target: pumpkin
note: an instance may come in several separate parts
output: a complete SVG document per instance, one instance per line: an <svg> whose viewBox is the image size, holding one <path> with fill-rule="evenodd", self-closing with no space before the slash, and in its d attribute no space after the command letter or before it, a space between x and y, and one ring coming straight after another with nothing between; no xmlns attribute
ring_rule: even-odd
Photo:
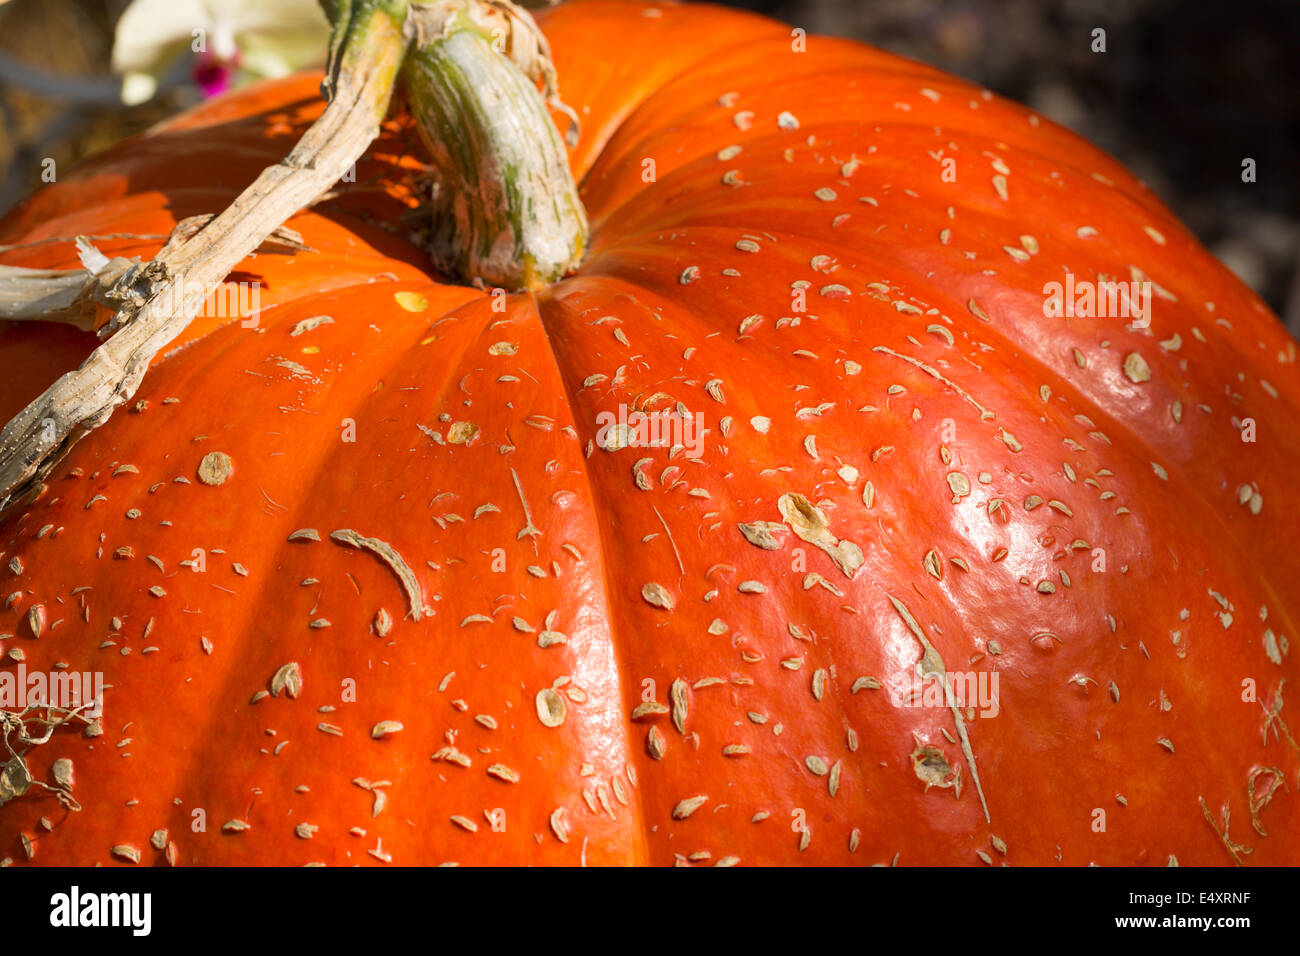
<svg viewBox="0 0 1300 956"><path fill-rule="evenodd" d="M7 704L0 856L40 864L1262 864L1300 863L1298 719L1283 697L1297 671L1300 402L1295 346L1274 316L1114 159L1026 109L913 61L728 9L587 0L538 14L581 134L569 157L592 228L586 256L572 276L512 295L440 279L408 235L422 189L421 147L408 122L394 117L349 184L290 221L309 249L249 256L228 281L258 284L259 315L202 317L155 361L131 405L81 442L0 524L2 674L102 673L102 716L20 724ZM179 219L222 209L320 113L319 75L298 75L213 100L90 162L20 205L0 226L6 265L74 268L71 236L86 234L108 255L151 257ZM67 327L9 322L0 332L0 410L7 419L90 351L94 337ZM1106 282L1151 282L1146 318L1090 314L1080 289Z"/></svg>

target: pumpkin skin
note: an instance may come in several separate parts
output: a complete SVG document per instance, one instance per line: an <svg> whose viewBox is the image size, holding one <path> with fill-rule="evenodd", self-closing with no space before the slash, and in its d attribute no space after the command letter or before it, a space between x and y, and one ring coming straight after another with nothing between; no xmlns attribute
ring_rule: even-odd
<svg viewBox="0 0 1300 956"><path fill-rule="evenodd" d="M433 278L399 223L413 201L412 138L394 123L343 194L291 219L312 252L250 257L234 277L262 282L260 325L201 318L150 369L136 400L72 450L36 497L0 522L6 586L0 644L23 651L28 670L102 671L109 686L100 737L67 725L26 755L34 778L49 781L56 758L73 760L77 814L35 788L0 808L0 856L41 864L125 863L133 846L143 864L1071 864L1296 864L1300 761L1282 688L1300 676L1288 642L1296 636L1300 399L1295 346L1274 316L1113 159L1030 112L928 68L851 42L815 37L797 54L783 24L711 7L580 1L542 14L566 99L584 119L572 161L592 223L591 251L575 277L505 301ZM182 217L221 209L319 113L318 76L298 76L216 100L98 158L22 205L0 225L2 244L84 234L164 234ZM7 419L94 346L90 335L13 323L0 332L0 407ZM1128 277L1133 266L1160 285L1147 331L1115 319L1044 316L1045 282ZM676 405L706 416L703 456L595 447L601 412ZM984 718L951 708L901 705L927 644L950 672L997 672L999 712ZM793 493L821 506L833 536L862 550L854 575L788 529L777 501ZM329 540L339 528L386 541L414 570L427 611L414 621L401 582L377 556ZM7 265L73 268L70 242L8 251ZM288 662L299 663L301 691L253 699ZM196 470L216 450L234 462L224 484L204 485ZM546 727L536 701L549 688L564 696L564 723ZM162 240L103 240L106 254L150 256ZM750 543L738 524L775 521L774 551ZM946 156L957 158L957 183L939 177ZM630 716L648 698L666 712Z"/></svg>

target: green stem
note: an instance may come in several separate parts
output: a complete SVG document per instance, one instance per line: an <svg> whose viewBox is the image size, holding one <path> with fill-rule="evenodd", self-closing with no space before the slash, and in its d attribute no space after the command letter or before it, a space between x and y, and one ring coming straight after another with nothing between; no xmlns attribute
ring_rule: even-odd
<svg viewBox="0 0 1300 956"><path fill-rule="evenodd" d="M499 7L476 0L458 0L412 7L417 42L406 58L403 76L410 108L434 164L432 256L439 269L472 283L515 290L540 287L561 277L578 265L586 246L588 226L564 145L534 80L553 77L544 40L526 12L517 8L503 16ZM532 76L514 62L523 58Z"/></svg>
<svg viewBox="0 0 1300 956"><path fill-rule="evenodd" d="M320 4L332 26L325 77L321 90L327 100L334 100L343 71L360 71L364 57L375 58L376 38L385 34L403 35L408 13L408 0L320 0ZM385 98L378 119L382 120L388 105Z"/></svg>

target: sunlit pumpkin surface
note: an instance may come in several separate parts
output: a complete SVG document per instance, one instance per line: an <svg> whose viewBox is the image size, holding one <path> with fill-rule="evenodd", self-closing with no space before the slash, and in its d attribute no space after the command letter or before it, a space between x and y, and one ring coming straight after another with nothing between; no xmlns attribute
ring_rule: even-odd
<svg viewBox="0 0 1300 956"><path fill-rule="evenodd" d="M258 324L205 316L154 364L135 398L56 467L43 491L0 522L4 670L102 672L108 687L98 723L69 722L23 753L35 780L71 788L79 813L36 783L0 808L0 858L44 864L1167 864L1300 863L1300 716L1288 701L1297 669L1300 405L1295 346L1269 311L1113 159L1032 113L937 71L846 41L811 36L800 53L787 25L719 9L578 1L543 16L566 99L583 118L573 161L594 230L579 273L539 293L504 297L438 280L409 241L416 139L396 123L335 197L290 220L311 251L251 256L230 279L261 284ZM318 76L300 76L214 101L66 175L3 220L0 244L88 234L105 253L150 258L179 218L222 209L319 114ZM94 337L51 326L0 329L0 410L6 419L93 348ZM1044 283L1074 279L1154 282L1149 329L1122 318L1044 315ZM625 446L596 416L621 408L703 414L702 449ZM6 264L75 268L70 241L6 251ZM994 691L990 699L914 693L921 670Z"/></svg>

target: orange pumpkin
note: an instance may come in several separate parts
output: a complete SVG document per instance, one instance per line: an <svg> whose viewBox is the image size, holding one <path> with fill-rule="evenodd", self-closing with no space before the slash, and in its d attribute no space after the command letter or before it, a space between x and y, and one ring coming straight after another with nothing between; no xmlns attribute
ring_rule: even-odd
<svg viewBox="0 0 1300 956"><path fill-rule="evenodd" d="M42 864L504 864L1297 864L1300 753L1283 692L1297 671L1300 402L1295 346L1274 316L1113 159L1031 112L941 73L852 42L814 36L799 53L786 25L729 10L591 0L541 14L566 97L583 119L572 161L593 230L578 272L541 290L506 297L440 280L407 236L420 185L416 139L395 121L340 193L290 220L311 250L249 257L230 280L259 283L259 321L203 317L153 365L133 405L86 439L0 525L2 673L102 672L103 717L63 722L42 744L22 744L11 720L0 856ZM179 218L221 209L321 111L317 76L299 76L218 99L100 157L26 202L0 224L0 244L88 234L106 254L150 257ZM93 337L64 328L12 323L0 329L0 410L7 419L91 349ZM1150 320L1051 314L1049 284L1151 280ZM8 250L9 265L75 267L69 241ZM681 417L654 418L671 436L638 433L629 413L665 411L703 416L700 451Z"/></svg>

